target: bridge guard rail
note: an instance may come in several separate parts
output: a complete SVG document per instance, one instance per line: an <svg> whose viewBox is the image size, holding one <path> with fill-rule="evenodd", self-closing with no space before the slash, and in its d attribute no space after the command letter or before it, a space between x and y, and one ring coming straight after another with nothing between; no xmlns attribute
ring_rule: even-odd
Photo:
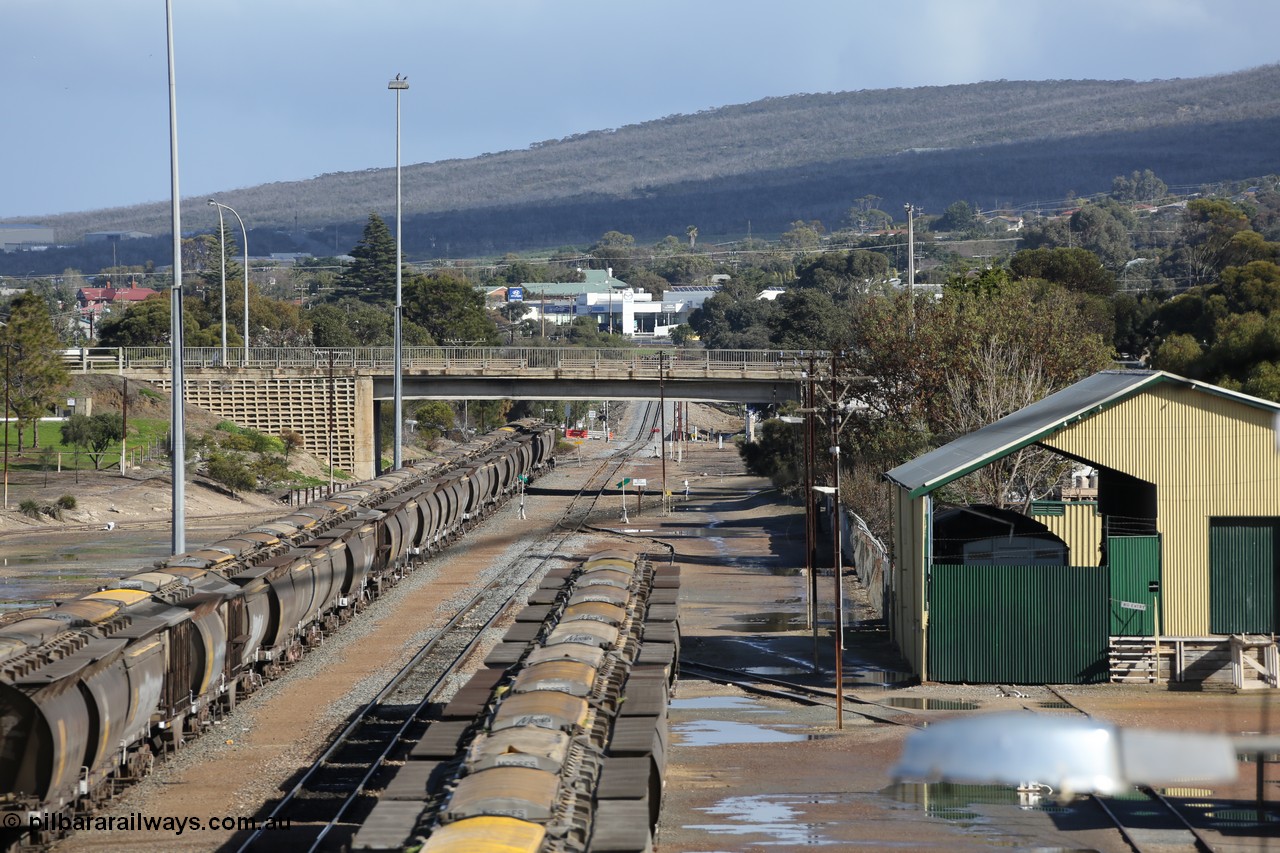
<svg viewBox="0 0 1280 853"><path fill-rule="evenodd" d="M789 351L613 348L464 347L405 347L402 354L404 371L459 375L516 370L535 372L627 372L634 378L751 375L773 374L786 379L798 378L811 355L825 358L827 354ZM230 369L326 371L330 369L371 373L390 372L395 364L393 347L325 348L304 347L290 348L256 347L227 349L225 364L221 347L190 347L183 351L183 364L186 369ZM111 348L98 347L65 350L63 359L73 372L138 372L171 370L169 347L141 347Z"/></svg>

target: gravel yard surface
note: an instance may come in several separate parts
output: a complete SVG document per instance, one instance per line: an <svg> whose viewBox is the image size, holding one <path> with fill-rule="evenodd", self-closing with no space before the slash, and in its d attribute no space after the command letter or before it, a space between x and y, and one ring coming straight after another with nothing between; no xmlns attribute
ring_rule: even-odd
<svg viewBox="0 0 1280 853"><path fill-rule="evenodd" d="M109 814L256 816L324 748L332 734L398 670L436 625L445 621L477 577L554 555L548 569L625 540L681 567L682 660L831 686L835 645L830 628L833 578L819 577L817 639L807 621L808 582L803 571L803 509L778 497L766 480L746 476L731 444L694 443L666 462L666 479L675 495L671 513L663 515L656 489L641 496L628 492L628 522L622 522L615 494L593 518L593 527L551 555L532 536L551 527L594 459L615 447L588 441L580 468L571 455L531 490L524 522L512 502L444 553L438 554L284 677L263 688L218 727L121 797ZM804 706L682 675L673 706L664 804L656 844L658 853L681 851L872 850L1124 851L1132 849L1088 802L1022 804L1009 786L895 784L889 773L913 727L965 714L1019 710L1074 714L1061 700L1117 724L1195 731L1272 732L1280 719L1268 694L1175 693L1162 686L1030 687L1002 688L992 685L900 685L901 673L851 576L846 579L847 642L844 656L845 688L873 716L910 725L872 720L850 704L838 729L832 708ZM233 832L82 833L59 845L57 850L217 850L231 840ZM1200 794L1251 803L1254 791L1251 764L1236 785ZM626 467L625 476L660 482L663 460L644 454ZM1244 833L1223 851L1280 849L1280 840ZM275 849L291 849L287 830L271 837ZM1274 797L1277 773L1267 764L1267 790Z"/></svg>

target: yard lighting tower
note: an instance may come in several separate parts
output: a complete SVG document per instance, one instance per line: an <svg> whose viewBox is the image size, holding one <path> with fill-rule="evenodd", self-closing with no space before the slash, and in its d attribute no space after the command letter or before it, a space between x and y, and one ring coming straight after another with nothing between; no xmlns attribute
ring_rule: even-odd
<svg viewBox="0 0 1280 853"><path fill-rule="evenodd" d="M170 295L171 316L170 321L172 386L171 394L170 443L172 462L172 498L171 543L174 556L185 551L185 439L183 363L181 232L176 104L176 85L173 36L172 0L166 0L170 148L171 160L171 197L173 260L173 279Z"/></svg>
<svg viewBox="0 0 1280 853"><path fill-rule="evenodd" d="M222 210L225 209L234 215L239 223L242 231L244 311L243 322L243 366L247 368L249 363L249 291L247 239L247 232L242 219L236 211L228 205L210 199L208 203L218 208L219 214L219 227L220 243L222 238ZM223 246L223 350L224 365L226 361L226 336L225 297L225 246Z"/></svg>
<svg viewBox="0 0 1280 853"><path fill-rule="evenodd" d="M396 78L388 83L388 89L396 92L396 285L395 289L393 386L394 406L394 431L393 470L402 468L403 415L402 358L402 213L400 92L409 88L407 78L397 74Z"/></svg>

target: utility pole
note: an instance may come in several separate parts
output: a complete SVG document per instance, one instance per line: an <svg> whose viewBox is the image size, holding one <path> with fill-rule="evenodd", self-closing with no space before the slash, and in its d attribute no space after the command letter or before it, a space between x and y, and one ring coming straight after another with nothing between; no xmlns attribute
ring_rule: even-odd
<svg viewBox="0 0 1280 853"><path fill-rule="evenodd" d="M915 209L911 202L904 206L907 214L908 236L908 278L909 312L911 329L914 330L914 295L915 273L914 240L913 224Z"/></svg>
<svg viewBox="0 0 1280 853"><path fill-rule="evenodd" d="M329 354L329 368L328 372L329 386L329 424L327 449L329 473L329 495L334 492L334 468L333 459L335 426L336 414L335 410L336 404L336 392L334 370L334 351L330 347Z"/></svg>
<svg viewBox="0 0 1280 853"><path fill-rule="evenodd" d="M813 636L813 664L815 673L819 668L819 644L817 598L816 546L817 536L814 506L815 464L815 446L816 442L815 423L815 356L809 356L807 381L804 393L805 423L805 480L804 493L806 504L806 567L809 583L809 610L810 626Z"/></svg>
<svg viewBox="0 0 1280 853"><path fill-rule="evenodd" d="M9 454L9 421L10 399L10 350L12 345L8 341L4 342L5 354L4 427L5 432L4 441L4 484L3 495L4 509L8 510L9 474L8 470Z"/></svg>
<svg viewBox="0 0 1280 853"><path fill-rule="evenodd" d="M842 660L844 647L844 632L841 523L839 422L837 371L837 354L833 351L831 359L831 403L832 409L830 430L832 443L830 449L834 472L833 513L832 517L834 556L835 598L835 671L834 675L837 705L837 728L842 730L843 706Z"/></svg>
<svg viewBox="0 0 1280 853"><path fill-rule="evenodd" d="M659 448L660 450L664 516L667 512L666 501L667 484L666 459L665 400L664 370L665 360L665 353L659 352L660 420Z"/></svg>

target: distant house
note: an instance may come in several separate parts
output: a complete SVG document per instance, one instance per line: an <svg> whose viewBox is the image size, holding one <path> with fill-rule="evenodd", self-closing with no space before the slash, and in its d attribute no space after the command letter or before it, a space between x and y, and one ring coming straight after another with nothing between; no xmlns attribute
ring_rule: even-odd
<svg viewBox="0 0 1280 853"><path fill-rule="evenodd" d="M131 281L128 287L116 288L110 285L103 287L87 287L78 289L76 297L78 310L82 321L87 322L90 336L101 318L114 312L118 306L120 310L125 310L131 305L137 303L158 292L150 288L134 286Z"/></svg>
<svg viewBox="0 0 1280 853"><path fill-rule="evenodd" d="M1003 227L1006 232L1016 232L1021 230L1024 226L1024 220L1022 216L997 215L987 220L987 224L999 227Z"/></svg>

